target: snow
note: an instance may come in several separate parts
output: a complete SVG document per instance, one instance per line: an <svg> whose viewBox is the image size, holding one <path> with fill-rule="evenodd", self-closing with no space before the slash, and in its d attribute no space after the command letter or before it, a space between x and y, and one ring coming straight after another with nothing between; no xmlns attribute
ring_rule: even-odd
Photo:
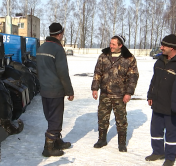
<svg viewBox="0 0 176 166"><path fill-rule="evenodd" d="M127 108L128 129L127 136L127 146L128 152L125 153L119 152L116 127L113 112L111 115L110 124L107 138L108 142L108 145L100 149L93 148L94 143L96 143L98 138L97 123L97 112L98 100L93 100L90 88L92 81L92 76L98 55L76 55L72 56L68 56L68 60L70 75L75 93L75 99L71 102L65 98L65 109L62 136L65 141L70 141L72 144L72 148L64 150L64 155L60 157L52 157L46 158L41 155L44 143L44 134L47 128L47 123L43 114L42 104L40 95L35 96L31 103L27 108L25 113L22 114L20 118L24 123L24 130L19 134L10 136L1 143L1 159L0 166L57 166L61 165L72 166L161 166L164 160L151 162L145 161L145 157L151 154L152 150L150 140L150 134L151 108L147 105L146 97L148 89L153 72L153 66L156 60L149 57L137 57L139 76L138 84L132 100L128 103ZM86 72L89 76L79 76L74 74L81 74ZM137 97L137 101L133 99Z"/></svg>

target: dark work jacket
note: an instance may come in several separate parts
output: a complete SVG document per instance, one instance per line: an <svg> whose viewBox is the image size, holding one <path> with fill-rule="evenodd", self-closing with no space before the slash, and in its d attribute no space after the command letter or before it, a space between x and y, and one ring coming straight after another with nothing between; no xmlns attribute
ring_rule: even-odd
<svg viewBox="0 0 176 166"><path fill-rule="evenodd" d="M176 113L176 78L173 84L172 92L171 97L171 109L173 113Z"/></svg>
<svg viewBox="0 0 176 166"><path fill-rule="evenodd" d="M175 80L176 72L176 56L175 56L167 63L165 63L166 56L165 55L161 55L154 65L154 74L149 87L148 96L147 95L148 100L152 100L152 106L151 106L154 112L163 114L167 115L171 115L172 114L171 107L171 96L172 92L173 84Z"/></svg>
<svg viewBox="0 0 176 166"><path fill-rule="evenodd" d="M53 37L47 37L45 43L41 45L37 51L37 57L36 55L37 63L37 68L40 85L41 89L40 92L41 96L48 98L56 98L66 96L71 96L74 94L72 86L69 75L68 70L67 60L65 52L60 42L60 41Z"/></svg>

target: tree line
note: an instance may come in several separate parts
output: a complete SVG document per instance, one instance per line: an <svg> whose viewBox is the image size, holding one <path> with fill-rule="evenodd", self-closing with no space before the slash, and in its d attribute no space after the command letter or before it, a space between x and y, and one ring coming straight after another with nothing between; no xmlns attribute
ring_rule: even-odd
<svg viewBox="0 0 176 166"><path fill-rule="evenodd" d="M28 0L20 1L16 0L10 1L11 16L15 16L16 13L22 13L23 15L32 14L40 18L40 31L41 35L40 36L45 38L49 33L48 26L53 22L60 22L64 26L65 30L65 40L67 44L72 44L74 48L77 44L79 48L83 48L87 47L92 48L98 47L99 48L103 48L108 46L111 37L117 34L123 34L126 38L126 46L129 48L137 48L144 49L151 48L159 46L162 38L166 35L171 33L176 34L176 0L130 0L130 4L125 4L125 1L121 0L48 0L44 3L40 0ZM6 10L7 0L2 0L1 11L1 15L4 16L6 15Z"/></svg>

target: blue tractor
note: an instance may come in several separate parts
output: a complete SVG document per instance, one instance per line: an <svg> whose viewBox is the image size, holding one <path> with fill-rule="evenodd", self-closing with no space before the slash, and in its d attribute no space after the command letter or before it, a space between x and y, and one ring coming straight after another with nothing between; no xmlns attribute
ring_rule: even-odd
<svg viewBox="0 0 176 166"><path fill-rule="evenodd" d="M39 39L31 37L26 37L26 51L30 53L30 59L34 61L36 61L36 54L37 50L40 45Z"/></svg>
<svg viewBox="0 0 176 166"><path fill-rule="evenodd" d="M36 92L37 90L36 95L39 92L40 88L40 86L37 74L37 69L36 54L37 50L40 45L39 43L39 39L31 37L26 37L23 39L26 39L22 42L25 42L26 46L25 44L26 51L25 60L24 59L23 64L25 64L25 66L29 68L35 77L36 87Z"/></svg>
<svg viewBox="0 0 176 166"><path fill-rule="evenodd" d="M13 114L13 102L10 93L10 88L13 89L13 90L16 94L20 96L24 91L18 86L16 86L8 80L3 80L2 77L5 71L5 61L4 50L3 37L4 36L0 35L0 109L0 143L10 135L20 133L23 129L23 122L20 120L18 120L18 122L19 126L17 127L15 126L11 123ZM9 90L6 86L6 84L10 87ZM4 81L6 82L5 84ZM21 93L20 91L21 89Z"/></svg>
<svg viewBox="0 0 176 166"><path fill-rule="evenodd" d="M20 133L23 129L24 126L22 121L17 118L21 117L19 116L24 112L27 106L35 95L39 92L39 82L37 77L35 55L36 57L36 51L38 47L39 40L35 38L27 38L15 35L0 33L0 108L1 106L0 113L0 144L7 136ZM10 121L18 119L19 120L18 121L18 127L14 126ZM28 55L30 51L30 56Z"/></svg>
<svg viewBox="0 0 176 166"><path fill-rule="evenodd" d="M30 100L39 92L39 82L37 76L37 72L36 67L37 69L36 63L28 59L26 49L26 41L25 37L15 35L7 34L1 34L3 35L3 39L5 51L6 56L7 55L11 55L11 57L9 59L10 62L9 65L14 67L15 69L20 71L22 73L27 75L27 79L31 79L30 80L26 81L25 85L29 88L29 92ZM31 83L28 82L30 81Z"/></svg>

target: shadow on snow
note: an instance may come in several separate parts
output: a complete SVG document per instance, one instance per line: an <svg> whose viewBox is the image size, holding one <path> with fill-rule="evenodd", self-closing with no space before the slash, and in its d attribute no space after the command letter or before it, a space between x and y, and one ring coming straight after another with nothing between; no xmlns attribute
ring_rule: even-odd
<svg viewBox="0 0 176 166"><path fill-rule="evenodd" d="M66 135L64 139L69 140L71 140L72 145L74 143L75 143L86 136L89 132L93 130L96 132L98 132L98 122L97 112L93 113L86 113L78 117L76 120L72 130ZM147 120L147 115L143 113L141 109L135 109L137 110L132 110L127 112L128 129L127 130L127 144L128 146L128 141L131 139L134 129L136 129L143 125ZM115 118L114 118L110 120L110 122L109 129L107 135L107 140L109 143L111 139L117 135L116 125L115 122ZM95 140L95 144L98 138L98 133L97 134L97 139ZM111 112L113 115L114 117L113 111Z"/></svg>

